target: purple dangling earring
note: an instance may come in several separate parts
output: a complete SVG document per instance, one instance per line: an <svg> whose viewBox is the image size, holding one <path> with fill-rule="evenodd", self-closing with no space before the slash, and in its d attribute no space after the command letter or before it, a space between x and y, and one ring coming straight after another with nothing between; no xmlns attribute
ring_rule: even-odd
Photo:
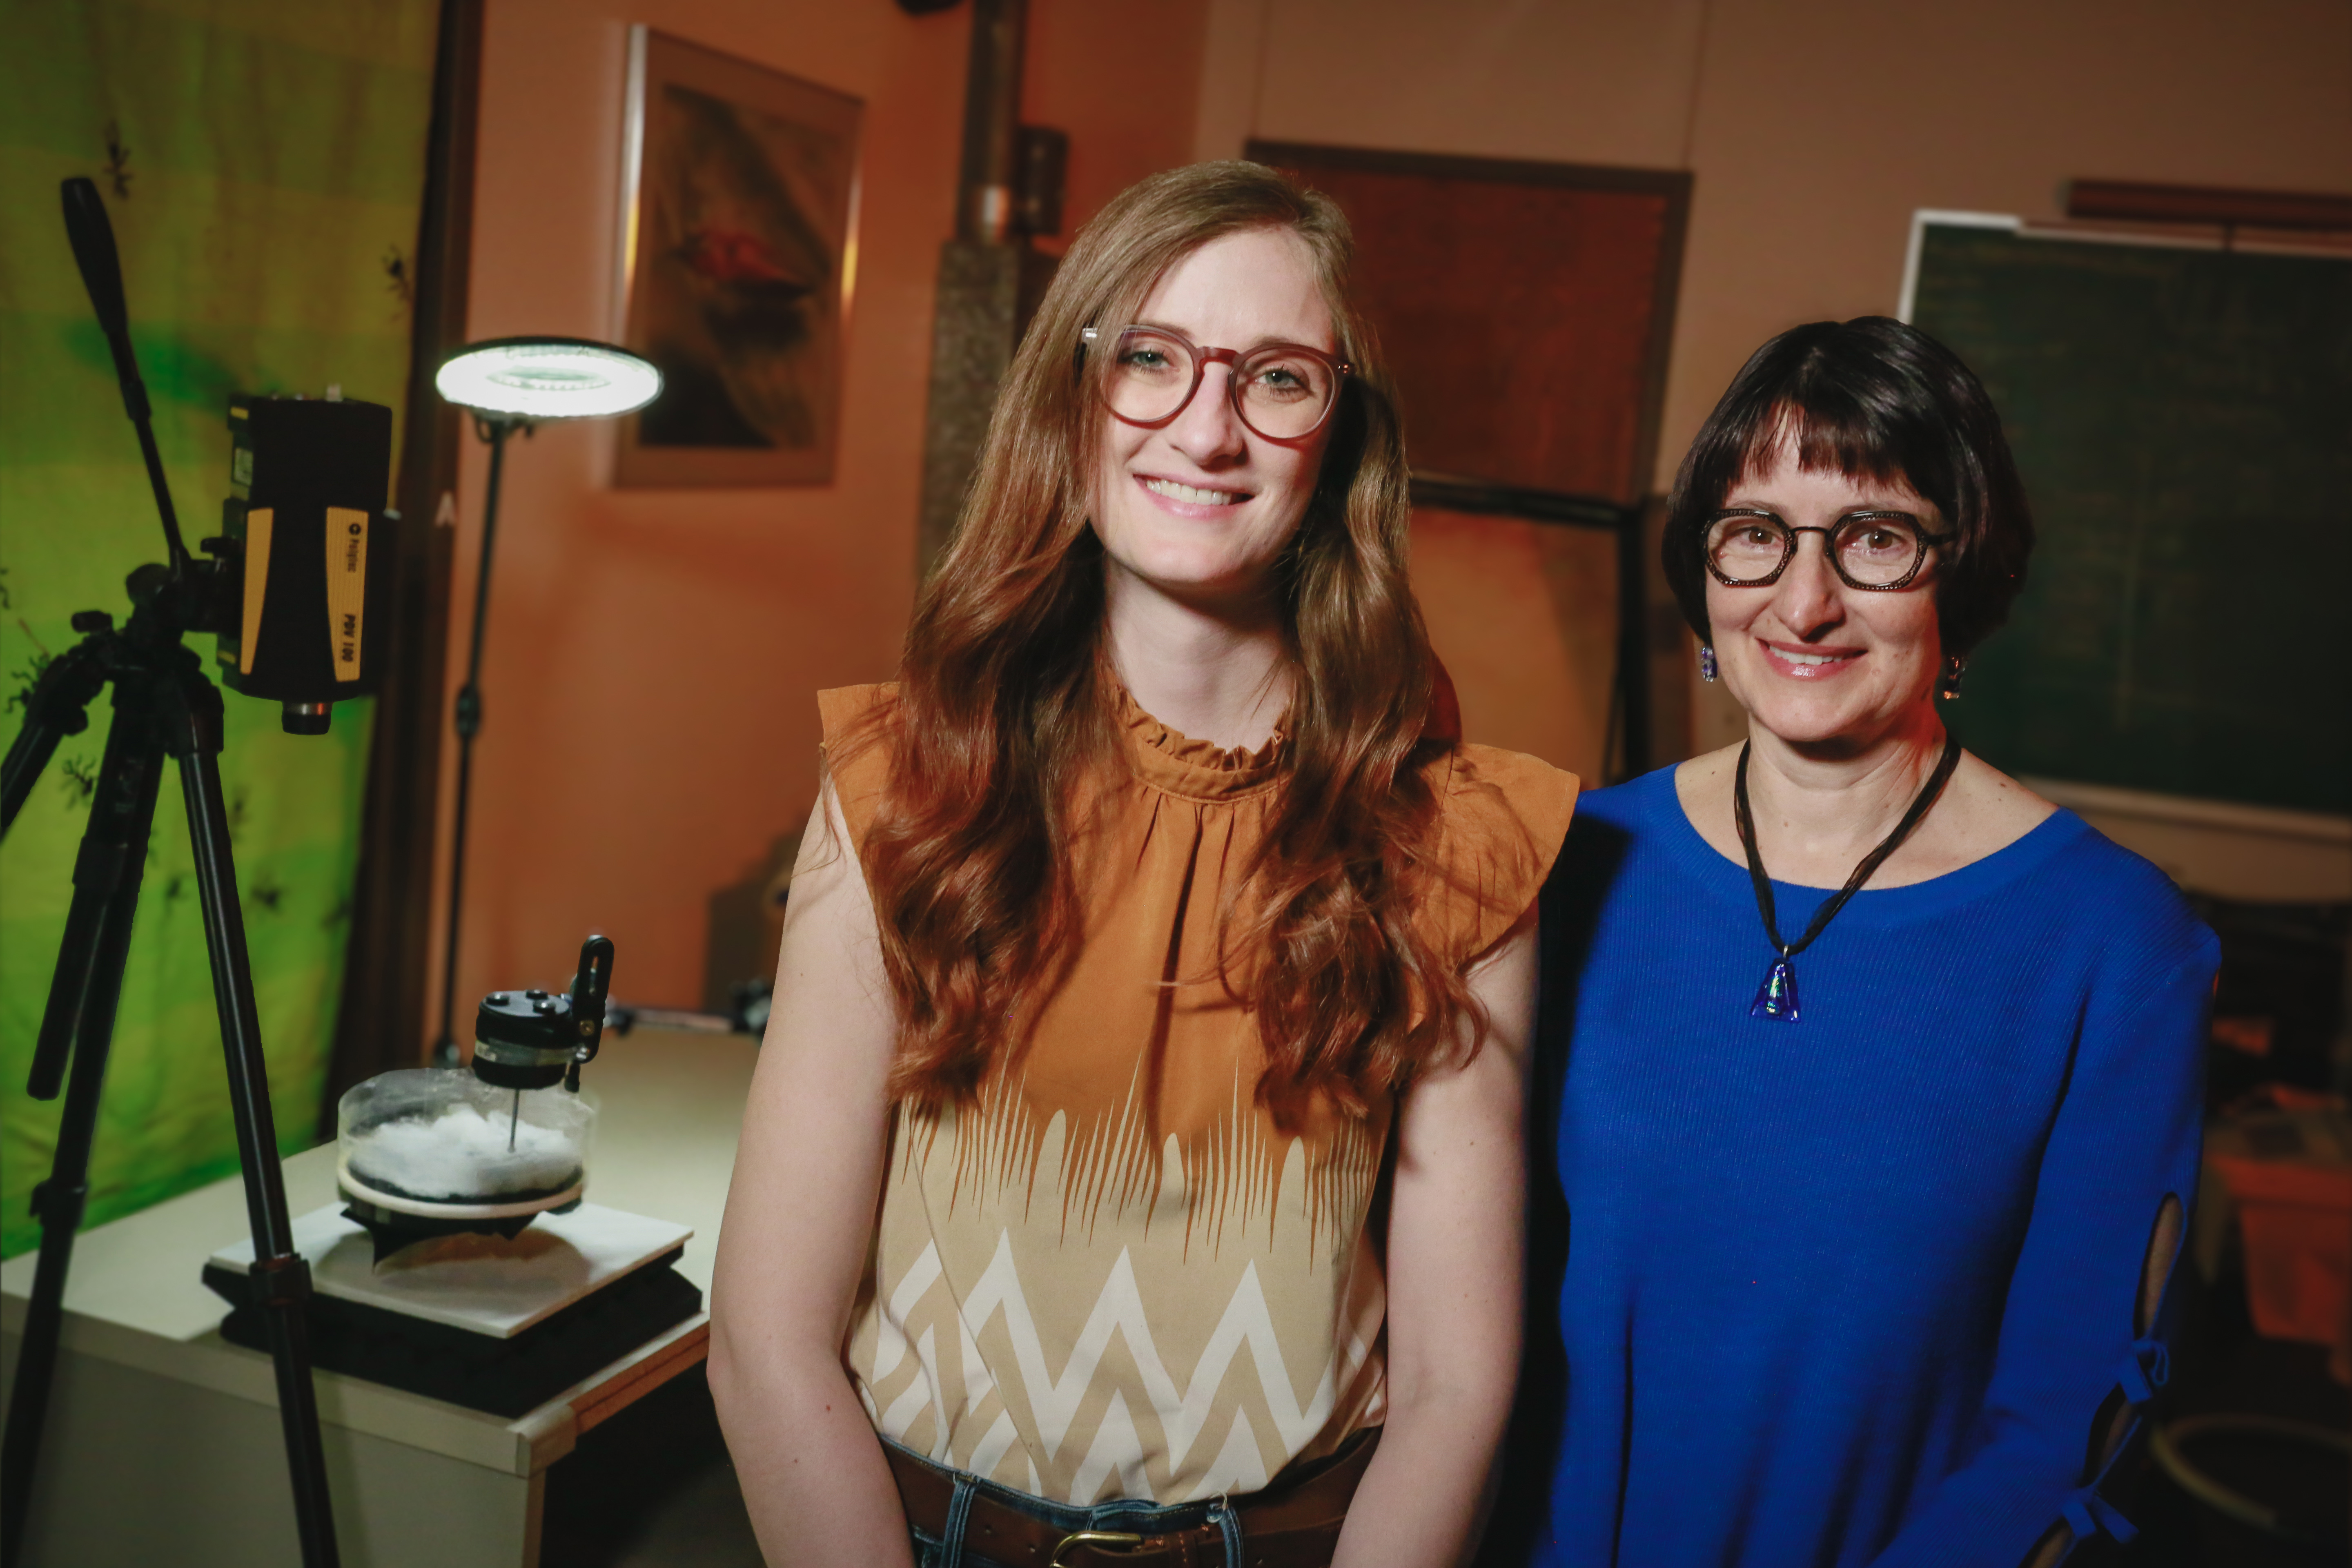
<svg viewBox="0 0 2352 1568"><path fill-rule="evenodd" d="M1698 652L1698 664L1700 678L1704 682L1714 683L1718 679L1718 668L1716 651L1711 645L1702 643Z"/></svg>
<svg viewBox="0 0 2352 1568"><path fill-rule="evenodd" d="M1947 702L1960 699L1967 661L1961 656L1949 656L1945 660L1937 689L1938 696Z"/></svg>

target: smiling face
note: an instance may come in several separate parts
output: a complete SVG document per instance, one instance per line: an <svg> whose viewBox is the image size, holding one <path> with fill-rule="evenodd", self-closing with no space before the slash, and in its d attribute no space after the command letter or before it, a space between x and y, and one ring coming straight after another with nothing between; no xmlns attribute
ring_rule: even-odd
<svg viewBox="0 0 2352 1568"><path fill-rule="evenodd" d="M1776 737L1802 748L1857 751L1932 708L1931 689L1942 654L1934 590L1940 553L1933 551L1916 578L1905 588L1877 593L1842 583L1825 556L1823 535L1805 532L1784 573L1769 586L1729 587L1708 578L1706 603L1723 682L1753 720ZM1828 528L1851 511L1880 510L1910 512L1932 533L1945 529L1935 509L1906 483L1799 468L1792 444L1784 439L1764 454L1728 490L1720 506L1769 510L1793 528Z"/></svg>
<svg viewBox="0 0 2352 1568"><path fill-rule="evenodd" d="M1237 417L1231 397L1231 364L1204 364L1199 387L1181 412L1167 425L1147 429L1103 415L1092 524L1104 545L1113 596L1141 588L1204 609L1264 606L1272 568L1296 532L1314 490L1333 421L1297 442L1276 442L1255 433ZM1137 313L1137 324L1171 329L1201 346L1248 351L1266 342L1299 343L1337 354L1332 321L1307 244L1286 229L1267 228L1223 236L1187 254L1162 276Z"/></svg>

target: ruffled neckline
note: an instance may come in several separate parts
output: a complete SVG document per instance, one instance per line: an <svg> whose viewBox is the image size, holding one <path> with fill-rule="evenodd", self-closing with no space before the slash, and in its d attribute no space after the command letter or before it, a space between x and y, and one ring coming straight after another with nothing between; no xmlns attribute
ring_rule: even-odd
<svg viewBox="0 0 2352 1568"><path fill-rule="evenodd" d="M1114 681L1119 722L1129 742L1129 752L1138 778L1164 793L1194 799L1229 800L1272 787L1286 762L1290 739L1280 728L1258 749L1223 748L1186 735L1145 711L1122 685Z"/></svg>

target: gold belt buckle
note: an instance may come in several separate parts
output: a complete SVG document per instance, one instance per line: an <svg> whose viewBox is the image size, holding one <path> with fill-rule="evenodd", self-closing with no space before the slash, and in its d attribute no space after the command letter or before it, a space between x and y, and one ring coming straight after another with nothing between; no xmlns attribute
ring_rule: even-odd
<svg viewBox="0 0 2352 1568"><path fill-rule="evenodd" d="M1080 1531L1065 1535L1056 1544L1050 1555L1048 1568L1072 1568L1062 1561L1062 1552L1072 1546L1089 1545L1131 1549L1140 1547L1145 1538L1136 1533Z"/></svg>

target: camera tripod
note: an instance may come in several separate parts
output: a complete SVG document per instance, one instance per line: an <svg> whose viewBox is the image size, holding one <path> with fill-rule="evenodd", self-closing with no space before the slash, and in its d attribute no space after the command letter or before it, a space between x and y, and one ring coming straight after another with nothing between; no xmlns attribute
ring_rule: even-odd
<svg viewBox="0 0 2352 1568"><path fill-rule="evenodd" d="M95 1123L165 757L176 762L188 823L254 1247L253 1300L265 1309L305 1568L331 1568L338 1562L308 1342L309 1268L292 1243L217 759L223 744L223 700L183 637L216 629L236 606L234 579L221 563L192 561L181 538L132 353L112 234L93 185L74 179L64 187L67 225L79 267L112 353L163 524L171 563L139 567L128 580L134 612L120 630L103 611L85 611L72 619L83 640L47 665L27 699L26 722L0 765L0 836L8 830L61 739L88 728L87 706L110 683L113 712L74 873L74 891L29 1078L34 1099L66 1097L50 1176L33 1194L43 1236L5 1424L0 1568L19 1563L58 1342L65 1281L85 1201Z"/></svg>

